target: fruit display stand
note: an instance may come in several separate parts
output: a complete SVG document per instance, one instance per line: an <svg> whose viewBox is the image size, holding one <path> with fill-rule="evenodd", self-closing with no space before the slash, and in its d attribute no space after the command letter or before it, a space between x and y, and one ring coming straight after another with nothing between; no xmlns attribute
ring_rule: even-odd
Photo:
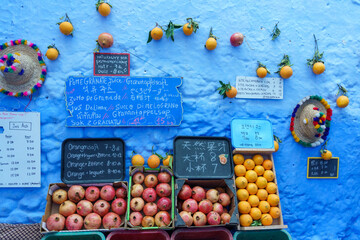
<svg viewBox="0 0 360 240"><path fill-rule="evenodd" d="M59 232L60 233L56 233L48 234L41 239L42 240L71 240L75 239L80 240L105 240L105 237L103 233L99 232L75 232L71 233Z"/></svg>
<svg viewBox="0 0 360 240"><path fill-rule="evenodd" d="M175 201L176 205L175 216L175 226L187 228L206 228L210 229L215 226L230 227L236 227L238 224L238 214L236 194L236 190L233 177L233 167L231 145L229 139L222 137L197 137L181 136L174 139L174 175L176 176L175 193ZM182 209L185 201L191 200L200 206L201 202L206 201L205 191L209 191L211 188L218 197L223 193L230 198L229 203L224 206L217 201L211 201L210 210L205 211L199 207L194 210L189 211ZM194 218L195 214L199 214L205 217L205 223L198 224L193 221L186 223L180 214L183 211L190 212L193 216L188 216L188 218ZM185 200L180 198L179 194L185 187L191 191L191 196ZM198 199L194 196L194 187L199 186L204 195ZM218 219L222 213L228 213L228 218L226 222L222 222L222 218ZM216 221L209 217L210 212L216 211L219 215L216 214ZM215 210L215 204L220 205L220 210ZM211 224L207 219L212 219ZM209 215L203 215L202 213Z"/></svg>
<svg viewBox="0 0 360 240"><path fill-rule="evenodd" d="M174 207L175 209L174 200L174 180L173 171L168 167L164 166L160 166L160 168L146 168L142 166L130 166L129 180L128 201L127 205L126 224L128 230L152 230L156 229L171 230L175 228L174 221ZM154 216L155 220L153 226L147 226L143 227L141 221L137 224L132 224L130 218L131 214L136 211L132 211L131 206L131 200L135 198L132 196L131 191L134 185L134 177L138 173L142 173L145 180L141 181L141 185L142 185L145 192L147 186L145 185L146 177L150 175L155 175L157 178L161 172L168 173L171 177L169 184L171 187L171 195L167 197L171 199L171 208L165 211L170 215L170 220L168 225L162 226L157 226L156 221L156 215ZM140 211L139 211L142 217L139 218L142 218L147 215L143 212L143 206ZM154 203L157 203L160 198L157 193ZM148 202L143 199L144 203Z"/></svg>
<svg viewBox="0 0 360 240"><path fill-rule="evenodd" d="M231 233L228 229L221 227L214 228L213 226L213 228L199 229L179 229L175 230L171 236L171 240L210 240L208 239L215 240L232 240L233 238L232 234Z"/></svg>
<svg viewBox="0 0 360 240"><path fill-rule="evenodd" d="M166 231L162 230L144 230L134 231L123 230L119 231L115 231L109 234L106 238L106 240L124 240L122 239L131 240L147 240L151 239L162 240L170 240L170 236L169 235Z"/></svg>
<svg viewBox="0 0 360 240"><path fill-rule="evenodd" d="M112 186L114 190L123 188L125 204L127 199L128 182L122 181L125 176L125 164L124 160L125 144L123 140L119 138L95 138L91 139L66 139L62 145L61 176L62 183L50 183L46 200L47 201L44 215L43 215L40 229L41 233L46 234L54 233L54 231L50 231L47 226L47 220L52 214L59 213L60 208L60 204L53 202L53 193L60 189L64 190L68 192L71 186L80 186L85 190L92 186L100 189L105 186ZM89 229L85 228L85 220L81 229L73 230L64 229L57 231L61 233L76 232L103 231L106 232L125 228L126 224L125 215L126 217L126 206L125 213L120 215L121 222L118 228L105 229L102 220L100 227L95 229ZM111 202L115 197L110 200L105 200L110 203L107 212L104 214L112 212ZM98 195L96 199L90 202L94 203L97 201L104 200ZM102 155L102 151L104 152L108 151L114 155ZM72 202L68 193L65 202ZM99 174L102 173L103 179L93 172L91 168ZM70 161L69 156L76 156L76 160ZM114 147L112 150L104 149L110 146ZM81 179L74 179L74 176L81 176ZM73 152L67 151L70 145ZM90 149L95 152L89 152L83 149ZM76 213L78 213L78 206L76 206ZM88 199L82 196L83 201ZM82 161L83 156L87 161ZM75 166L73 170L70 165ZM92 166L87 169L86 166ZM80 152L80 156L76 154ZM75 205L80 201L76 201Z"/></svg>
<svg viewBox="0 0 360 240"><path fill-rule="evenodd" d="M234 235L234 240L267 240L271 239L282 240L292 240L292 239L290 235L287 231L283 230L271 230L267 231L237 231Z"/></svg>

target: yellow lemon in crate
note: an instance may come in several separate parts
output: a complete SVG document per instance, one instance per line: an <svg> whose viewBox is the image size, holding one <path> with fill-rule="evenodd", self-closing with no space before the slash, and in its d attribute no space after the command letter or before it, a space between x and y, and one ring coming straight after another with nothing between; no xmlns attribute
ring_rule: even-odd
<svg viewBox="0 0 360 240"><path fill-rule="evenodd" d="M250 194L256 194L258 190L258 188L256 184L254 183L249 183L246 189L249 193Z"/></svg>
<svg viewBox="0 0 360 240"><path fill-rule="evenodd" d="M273 220L270 214L263 214L261 217L261 222L263 226L270 226L272 224Z"/></svg>
<svg viewBox="0 0 360 240"><path fill-rule="evenodd" d="M233 156L233 160L235 165L239 165L244 163L244 156L241 154L236 154Z"/></svg>
<svg viewBox="0 0 360 240"><path fill-rule="evenodd" d="M260 177L262 176L258 177L256 181L256 185L257 185L259 189L265 189L267 185L268 182L267 181L265 177Z"/></svg>
<svg viewBox="0 0 360 240"><path fill-rule="evenodd" d="M252 183L256 182L257 178L257 174L254 170L250 170L246 172L245 177L248 181L248 182Z"/></svg>
<svg viewBox="0 0 360 240"><path fill-rule="evenodd" d="M272 217L274 219L276 219L280 217L281 212L279 208L277 207L271 207L269 213Z"/></svg>
<svg viewBox="0 0 360 240"><path fill-rule="evenodd" d="M234 169L235 174L237 177L244 176L246 173L246 168L242 165L236 165Z"/></svg>
<svg viewBox="0 0 360 240"><path fill-rule="evenodd" d="M248 191L245 189L240 189L238 190L237 191L237 197L239 201L246 201L248 199L249 195Z"/></svg>
<svg viewBox="0 0 360 240"><path fill-rule="evenodd" d="M268 192L264 189L259 189L256 195L258 196L259 200L264 201L266 201L268 196Z"/></svg>
<svg viewBox="0 0 360 240"><path fill-rule="evenodd" d="M271 160L265 160L262 165L264 168L264 169L269 170L271 170L273 166L273 164Z"/></svg>
<svg viewBox="0 0 360 240"><path fill-rule="evenodd" d="M252 207L256 207L258 206L260 201L259 202L259 198L255 195L250 195L248 199L248 201L251 206Z"/></svg>
<svg viewBox="0 0 360 240"><path fill-rule="evenodd" d="M278 206L278 205L280 201L279 196L275 194L269 194L267 200L267 201L270 205L270 206L274 207Z"/></svg>
<svg viewBox="0 0 360 240"><path fill-rule="evenodd" d="M235 180L236 187L240 189L243 189L247 187L248 183L247 179L244 177L237 177Z"/></svg>
<svg viewBox="0 0 360 240"><path fill-rule="evenodd" d="M254 155L252 159L253 159L254 163L257 165L261 165L263 163L264 159L260 154L256 154L258 155Z"/></svg>
<svg viewBox="0 0 360 240"><path fill-rule="evenodd" d="M274 180L275 176L273 172L274 171L268 170L266 170L263 175L263 176L266 180L270 182Z"/></svg>
<svg viewBox="0 0 360 240"><path fill-rule="evenodd" d="M266 201L260 201L258 208L260 209L262 213L267 213L269 212L271 207L269 203Z"/></svg>
<svg viewBox="0 0 360 240"><path fill-rule="evenodd" d="M255 207L253 207L252 209L251 207L250 214L250 215L253 219L254 220L259 220L261 218L262 214L261 210L259 208Z"/></svg>
<svg viewBox="0 0 360 240"><path fill-rule="evenodd" d="M257 174L259 176L263 175L263 174L265 170L263 166L259 165L257 166L255 166L254 170Z"/></svg>
<svg viewBox="0 0 360 240"><path fill-rule="evenodd" d="M251 205L246 201L240 201L238 204L238 206L239 212L245 214L245 213L249 213L251 209Z"/></svg>
<svg viewBox="0 0 360 240"><path fill-rule="evenodd" d="M255 165L255 162L251 159L247 159L244 161L244 165L247 170L250 170L254 169Z"/></svg>
<svg viewBox="0 0 360 240"><path fill-rule="evenodd" d="M248 214L242 214L240 217L240 225L244 227L247 227L251 225L253 221L252 217Z"/></svg>
<svg viewBox="0 0 360 240"><path fill-rule="evenodd" d="M266 187L266 191L270 194L275 194L277 191L277 185L275 183L271 182L269 182Z"/></svg>

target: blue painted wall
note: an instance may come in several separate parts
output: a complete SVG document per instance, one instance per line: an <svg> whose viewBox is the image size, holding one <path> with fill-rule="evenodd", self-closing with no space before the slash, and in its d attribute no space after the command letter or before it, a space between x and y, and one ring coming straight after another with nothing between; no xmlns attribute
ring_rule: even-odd
<svg viewBox="0 0 360 240"><path fill-rule="evenodd" d="M44 211L46 194L49 183L60 182L60 147L63 140L70 137L121 137L126 141L128 157L133 149L147 157L153 145L161 152L172 148L172 139L179 135L230 136L230 120L235 117L267 118L272 121L275 133L284 141L278 153L274 154L284 219L294 239L360 239L360 217L359 199L360 185L359 110L360 36L360 0L314 1L278 0L274 1L202 1L162 1L111 1L114 7L110 16L104 18L95 11L94 1L83 0L73 1L27 1L13 0L0 3L0 42L21 38L27 39L37 44L44 54L48 45L55 42L61 53L59 59L53 62L47 61L48 75L45 86L33 98L27 110L41 112L42 160L42 187L38 189L0 189L0 223L30 223L39 222ZM159 76L170 75L183 77L183 85L180 89L184 102L184 120L180 127L168 128L104 128L70 129L65 127L66 112L64 97L64 82L69 75L92 74L93 56L92 51L95 47L95 40L101 32L109 32L114 36L115 44L108 52L131 52L131 76ZM308 156L318 156L319 149L306 149L295 143L288 129L291 112L298 101L311 94L322 95L333 107L333 118L329 148L340 160L339 180L306 180L306 161ZM222 100L215 90L219 80L234 83L236 75L255 76L256 61L260 60L274 72L284 53L289 54L293 64L294 76L284 82L284 100ZM166 39L146 44L148 33L156 21L164 26L170 19L177 23L183 22L188 17L194 17L200 21L200 29L197 34L187 37L181 31L175 32L175 43ZM312 57L314 45L312 33L318 37L320 50L325 52L326 73L316 77L306 65L306 59ZM23 111L28 102L29 98L17 99L0 95L0 110L13 111ZM348 88L351 101L349 107L342 109L335 107L337 85L340 81ZM75 27L74 37L67 37L61 34L55 24L67 12ZM246 44L234 49L229 43L230 34L238 31L245 34L252 50ZM210 52L203 48L211 25L214 29L214 34L219 37L217 50ZM276 41L271 41L269 35L277 20L282 33ZM129 157L125 165L129 168Z"/></svg>

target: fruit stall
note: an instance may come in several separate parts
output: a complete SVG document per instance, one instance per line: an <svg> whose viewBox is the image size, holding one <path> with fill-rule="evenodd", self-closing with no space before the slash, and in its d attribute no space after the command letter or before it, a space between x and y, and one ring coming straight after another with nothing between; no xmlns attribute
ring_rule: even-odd
<svg viewBox="0 0 360 240"><path fill-rule="evenodd" d="M0 69L0 239L8 240L17 239L91 239L95 240L140 239L194 239L279 240L302 239L358 239L359 211L356 194L359 190L358 132L359 86L356 81L359 68L359 33L356 20L360 12L359 1L247 1L155 1L147 2L103 0L84 1L35 1L15 0L1 3Z"/></svg>

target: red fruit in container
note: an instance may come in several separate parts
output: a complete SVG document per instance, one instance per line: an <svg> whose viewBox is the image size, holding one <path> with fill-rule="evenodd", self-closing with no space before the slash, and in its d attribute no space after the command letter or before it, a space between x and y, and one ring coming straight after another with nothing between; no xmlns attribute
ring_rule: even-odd
<svg viewBox="0 0 360 240"><path fill-rule="evenodd" d="M66 218L66 229L71 230L81 230L83 226L83 220L82 216L81 216L77 214L72 214Z"/></svg>
<svg viewBox="0 0 360 240"><path fill-rule="evenodd" d="M125 199L127 195L127 190L123 187L119 187L121 188L116 189L115 196L116 194L116 198L121 198Z"/></svg>
<svg viewBox="0 0 360 240"><path fill-rule="evenodd" d="M145 227L154 227L155 223L155 219L153 217L149 216L145 216L144 218L143 216L142 222L142 226Z"/></svg>
<svg viewBox="0 0 360 240"><path fill-rule="evenodd" d="M213 206L213 211L214 211L221 215L223 212L223 206L219 203L214 203Z"/></svg>
<svg viewBox="0 0 360 240"><path fill-rule="evenodd" d="M72 185L68 191L68 196L69 200L75 203L76 203L83 199L85 195L85 191L83 187L79 185Z"/></svg>
<svg viewBox="0 0 360 240"><path fill-rule="evenodd" d="M219 203L224 207L228 206L229 204L230 206L230 196L226 193L220 193L219 198Z"/></svg>
<svg viewBox="0 0 360 240"><path fill-rule="evenodd" d="M182 219L185 223L187 226L191 226L193 223L193 217L192 217L190 212L185 211L181 211L180 214L180 215Z"/></svg>
<svg viewBox="0 0 360 240"><path fill-rule="evenodd" d="M155 187L158 183L158 181L157 177L153 174L150 174L146 176L144 182L144 183L147 188L151 188Z"/></svg>
<svg viewBox="0 0 360 240"><path fill-rule="evenodd" d="M155 224L159 227L164 227L169 225L171 221L171 219L170 214L166 211L162 211L158 212L155 216Z"/></svg>
<svg viewBox="0 0 360 240"><path fill-rule="evenodd" d="M194 213L198 210L198 206L197 202L193 199L188 199L185 201L184 202L182 206L182 210L187 211L193 213Z"/></svg>
<svg viewBox="0 0 360 240"><path fill-rule="evenodd" d="M60 231L64 229L65 223L65 217L58 213L56 213L49 216L46 222L46 226L49 231Z"/></svg>
<svg viewBox="0 0 360 240"><path fill-rule="evenodd" d="M118 198L114 200L111 205L111 208L113 212L119 215L121 215L125 214L127 205L126 201L122 198Z"/></svg>
<svg viewBox="0 0 360 240"><path fill-rule="evenodd" d="M66 217L71 215L75 213L76 211L76 204L73 202L68 200L64 202L60 205L59 209L59 213L64 216Z"/></svg>
<svg viewBox="0 0 360 240"><path fill-rule="evenodd" d="M115 195L115 190L112 186L108 185L106 185L102 187L100 193L100 197L104 200L108 201L112 201L114 199Z"/></svg>
<svg viewBox="0 0 360 240"><path fill-rule="evenodd" d="M171 180L171 175L169 173L165 172L160 172L162 173L159 173L157 177L159 182L162 183L169 183Z"/></svg>
<svg viewBox="0 0 360 240"><path fill-rule="evenodd" d="M221 214L220 219L221 217L221 223L224 224L225 224L229 223L231 218L230 214L226 213L222 213L224 214Z"/></svg>
<svg viewBox="0 0 360 240"><path fill-rule="evenodd" d="M219 198L219 192L215 189L211 189L207 191L206 194L206 199L210 200L213 204L214 203L218 202Z"/></svg>
<svg viewBox="0 0 360 240"><path fill-rule="evenodd" d="M58 189L53 193L52 197L52 201L57 204L61 204L67 200L67 192L63 189Z"/></svg>
<svg viewBox="0 0 360 240"><path fill-rule="evenodd" d="M184 184L179 193L178 196L181 200L186 200L190 198L192 194L192 190L189 185L185 184Z"/></svg>
<svg viewBox="0 0 360 240"><path fill-rule="evenodd" d="M207 219L208 224L213 225L219 225L221 220L220 216L217 212L211 211L209 214L208 212Z"/></svg>
<svg viewBox="0 0 360 240"><path fill-rule="evenodd" d="M140 197L142 195L143 191L144 190L142 185L140 184L134 184L131 188L131 196L134 197Z"/></svg>
<svg viewBox="0 0 360 240"><path fill-rule="evenodd" d="M141 213L139 212L132 212L129 217L130 223L134 226L140 226L140 225L142 222L143 217Z"/></svg>
<svg viewBox="0 0 360 240"><path fill-rule="evenodd" d="M192 188L192 198L195 200L199 202L204 199L205 199L206 193L204 189L205 188L203 188L199 186L196 186Z"/></svg>
<svg viewBox="0 0 360 240"><path fill-rule="evenodd" d="M160 183L160 184L156 186L156 192L159 197L167 197L171 195L171 186L169 184L165 183Z"/></svg>
<svg viewBox="0 0 360 240"><path fill-rule="evenodd" d="M106 215L109 211L110 209L110 205L107 201L103 200L100 200L96 201L93 207L93 212L96 213L102 217Z"/></svg>
<svg viewBox="0 0 360 240"><path fill-rule="evenodd" d="M98 187L92 186L90 187L88 187L85 192L85 196L86 200L93 202L97 200L100 196L100 191Z"/></svg>
<svg viewBox="0 0 360 240"><path fill-rule="evenodd" d="M166 211L171 209L172 200L171 202L170 198L164 197L163 197L159 199L157 203L158 208L163 211Z"/></svg>
<svg viewBox="0 0 360 240"><path fill-rule="evenodd" d="M90 201L86 200L81 200L77 205L77 213L80 215L85 217L87 215L93 211L93 205Z"/></svg>
<svg viewBox="0 0 360 240"><path fill-rule="evenodd" d="M101 225L101 218L99 214L95 213L91 213L87 215L84 220L84 227L87 229L99 229Z"/></svg>
<svg viewBox="0 0 360 240"><path fill-rule="evenodd" d="M142 184L144 182L144 178L145 178L144 174L140 172L137 172L137 174L136 172L132 178L134 183L137 184Z"/></svg>
<svg viewBox="0 0 360 240"><path fill-rule="evenodd" d="M213 205L210 200L206 199L202 200L199 204L199 211L204 212L202 213L207 214L213 210Z"/></svg>
<svg viewBox="0 0 360 240"><path fill-rule="evenodd" d="M157 197L156 192L154 188L147 188L143 191L142 196L142 198L147 202L153 202L155 201Z"/></svg>
<svg viewBox="0 0 360 240"><path fill-rule="evenodd" d="M196 212L193 216L193 222L195 226L202 226L206 225L207 219L206 215L204 213L200 212Z"/></svg>
<svg viewBox="0 0 360 240"><path fill-rule="evenodd" d="M144 205L144 200L142 198L138 197L134 198L130 201L130 206L131 210L135 212L139 212L143 209ZM140 221L141 223L141 220Z"/></svg>
<svg viewBox="0 0 360 240"><path fill-rule="evenodd" d="M102 220L103 225L105 229L109 229L109 230L113 228L119 228L121 223L121 219L119 215L115 213L111 212L110 212L104 216Z"/></svg>
<svg viewBox="0 0 360 240"><path fill-rule="evenodd" d="M150 203L146 203L143 209L144 214L147 216L153 216L158 212L158 208L157 204L156 204L153 202L148 202Z"/></svg>

